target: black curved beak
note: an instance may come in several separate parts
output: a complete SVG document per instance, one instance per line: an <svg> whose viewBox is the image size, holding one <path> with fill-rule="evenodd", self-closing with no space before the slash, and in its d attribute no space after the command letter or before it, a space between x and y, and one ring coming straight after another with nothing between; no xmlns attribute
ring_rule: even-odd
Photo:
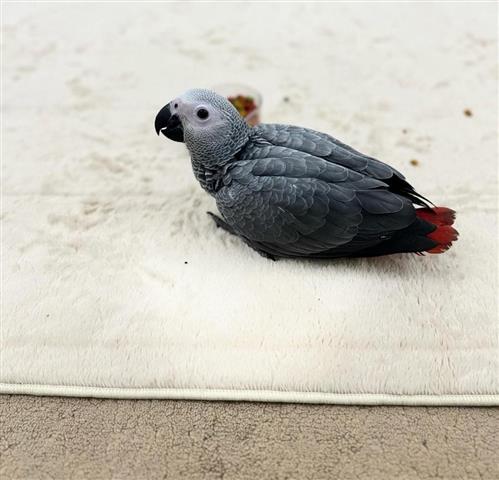
<svg viewBox="0 0 499 480"><path fill-rule="evenodd" d="M172 114L170 108L170 103L162 108L158 113L155 120L155 129L157 134L163 133L166 137L174 141L180 142L184 142L184 137L182 125L179 118L177 114Z"/></svg>

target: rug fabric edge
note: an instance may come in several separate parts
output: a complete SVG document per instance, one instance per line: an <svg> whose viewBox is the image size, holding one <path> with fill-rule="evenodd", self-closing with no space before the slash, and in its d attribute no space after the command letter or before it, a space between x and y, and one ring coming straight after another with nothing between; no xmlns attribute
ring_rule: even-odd
<svg viewBox="0 0 499 480"><path fill-rule="evenodd" d="M441 394L437 395L425 394L416 395L400 394L401 395L366 393L357 394L339 393L278 391L265 390L199 389L157 388L129 388L24 384L12 384L0 383L0 394L12 394L42 396L82 397L117 399L148 399L183 400L228 401L275 402L286 403L334 404L351 405L383 405L416 406L499 406L499 394Z"/></svg>

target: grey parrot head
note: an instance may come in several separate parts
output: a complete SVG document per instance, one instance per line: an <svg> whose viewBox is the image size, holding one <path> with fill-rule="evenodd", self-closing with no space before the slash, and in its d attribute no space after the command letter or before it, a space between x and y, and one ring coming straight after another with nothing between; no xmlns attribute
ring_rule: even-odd
<svg viewBox="0 0 499 480"><path fill-rule="evenodd" d="M248 140L250 128L235 108L226 98L206 89L192 89L172 100L160 110L155 119L155 129L157 134L163 133L166 137L172 140L185 143L194 161L210 164L223 163L238 152Z"/></svg>

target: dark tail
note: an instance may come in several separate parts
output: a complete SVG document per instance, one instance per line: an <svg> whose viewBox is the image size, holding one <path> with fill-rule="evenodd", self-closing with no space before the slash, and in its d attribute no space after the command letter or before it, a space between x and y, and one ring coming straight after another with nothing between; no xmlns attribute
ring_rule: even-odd
<svg viewBox="0 0 499 480"><path fill-rule="evenodd" d="M347 256L364 257L386 255L398 253L410 253L423 254L426 252L434 254L442 253L449 249L454 241L458 239L458 232L451 226L454 222L455 216L455 212L449 208L441 207L432 207L416 209L416 221L408 227L393 234L390 239L368 248L347 254Z"/></svg>
<svg viewBox="0 0 499 480"><path fill-rule="evenodd" d="M442 253L449 249L454 241L458 239L458 232L451 226L455 219L455 212L449 208L441 207L416 208L416 220L406 228L392 233L390 238L363 249L356 248L353 242L325 251L309 255L310 258L366 257L386 255L401 253L414 253L422 255L426 252L434 254Z"/></svg>

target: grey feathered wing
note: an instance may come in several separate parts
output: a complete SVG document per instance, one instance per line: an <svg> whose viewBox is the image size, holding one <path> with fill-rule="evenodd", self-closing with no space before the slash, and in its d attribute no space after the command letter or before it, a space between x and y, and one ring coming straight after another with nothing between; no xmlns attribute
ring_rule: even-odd
<svg viewBox="0 0 499 480"><path fill-rule="evenodd" d="M407 197L415 204L428 207L430 202L414 190L402 174L392 167L374 158L365 155L327 134L304 128L290 125L274 124L261 124L253 129L253 138L259 138L275 146L281 146L313 155L371 177L384 181L391 191Z"/></svg>
<svg viewBox="0 0 499 480"><path fill-rule="evenodd" d="M302 151L272 145L254 144L247 147L236 162L229 165L223 179L224 185L216 194L217 205L223 217L236 233L245 238L253 247L273 255L284 256L340 256L349 255L387 240L396 232L410 226L415 220L415 212L410 200L390 191L386 182Z"/></svg>

